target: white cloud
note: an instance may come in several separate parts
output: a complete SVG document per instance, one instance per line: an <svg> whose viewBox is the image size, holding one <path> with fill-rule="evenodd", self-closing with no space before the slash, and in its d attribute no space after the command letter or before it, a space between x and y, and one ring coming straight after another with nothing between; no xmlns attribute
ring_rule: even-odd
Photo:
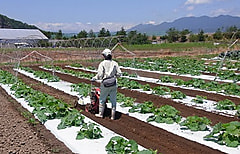
<svg viewBox="0 0 240 154"><path fill-rule="evenodd" d="M186 17L191 17L195 15L191 13L190 13L186 15L188 16Z"/></svg>
<svg viewBox="0 0 240 154"><path fill-rule="evenodd" d="M136 25L132 23L118 23L108 22L95 24L89 23L91 22L85 23L78 22L74 23L44 23L40 22L33 25L35 25L41 29L47 31L56 32L60 30L62 30L62 32L73 32L77 33L81 31L82 30L86 30L87 32L91 30L97 32L101 29L103 28L107 29L111 32L117 31L122 29L120 28L123 27L124 27L125 31L126 30Z"/></svg>
<svg viewBox="0 0 240 154"><path fill-rule="evenodd" d="M82 23L80 22L76 22L76 25L82 25Z"/></svg>
<svg viewBox="0 0 240 154"><path fill-rule="evenodd" d="M157 23L154 21L149 21L145 24L153 24L153 25Z"/></svg>
<svg viewBox="0 0 240 154"><path fill-rule="evenodd" d="M213 0L187 0L185 3L185 5L193 5L204 4L209 3Z"/></svg>
<svg viewBox="0 0 240 154"><path fill-rule="evenodd" d="M238 8L234 8L228 9L230 8L226 9L221 8L214 10L213 10L210 12L211 16L227 15L239 16L238 17L240 16L240 12Z"/></svg>
<svg viewBox="0 0 240 154"><path fill-rule="evenodd" d="M192 6L188 6L187 9L189 11L193 10L194 8L194 6L190 5Z"/></svg>
<svg viewBox="0 0 240 154"><path fill-rule="evenodd" d="M135 26L135 24L127 23L117 23L108 22L104 23L101 23L95 26L99 27L97 28L98 30L96 31L98 31L102 28L108 29L108 30L112 32L121 30L121 27L124 27L125 31L126 30L134 26Z"/></svg>
<svg viewBox="0 0 240 154"><path fill-rule="evenodd" d="M226 14L230 13L229 12L229 10L227 10L220 8L221 9L213 10L211 13L211 15L216 16Z"/></svg>

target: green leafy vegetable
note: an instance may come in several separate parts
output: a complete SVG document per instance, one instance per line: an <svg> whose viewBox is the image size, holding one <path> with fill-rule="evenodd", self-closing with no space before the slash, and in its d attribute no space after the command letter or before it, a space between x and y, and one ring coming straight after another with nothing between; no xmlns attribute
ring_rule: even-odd
<svg viewBox="0 0 240 154"><path fill-rule="evenodd" d="M173 107L168 105L164 105L159 108L155 109L154 114L155 115L153 115L149 117L148 117L147 121L149 122L154 121L158 123L162 123L173 124L175 122L177 123L181 121L180 111L177 110Z"/></svg>
<svg viewBox="0 0 240 154"><path fill-rule="evenodd" d="M152 113L155 109L154 104L153 106L153 102L147 101L146 102L137 104L137 105L131 107L133 108L129 109L130 114L131 113L135 112L144 113L142 114L147 113Z"/></svg>
<svg viewBox="0 0 240 154"><path fill-rule="evenodd" d="M114 137L113 136L105 147L107 152L109 153L107 154L127 154L134 153L138 152L138 147L137 143L133 140L129 140L129 141L124 139L124 138L117 136Z"/></svg>
<svg viewBox="0 0 240 154"><path fill-rule="evenodd" d="M211 124L211 121L205 117L194 116L190 116L186 118L187 119L180 123L181 126L185 126L192 131L204 131L208 129L207 126L207 125Z"/></svg>
<svg viewBox="0 0 240 154"><path fill-rule="evenodd" d="M170 76L162 76L162 78L161 76L159 80L164 83L173 83L174 81L172 77Z"/></svg>
<svg viewBox="0 0 240 154"><path fill-rule="evenodd" d="M134 104L134 102L136 99L130 97L126 97L126 96L120 93L117 93L117 102L122 103L120 106L123 107L132 107Z"/></svg>
<svg viewBox="0 0 240 154"><path fill-rule="evenodd" d="M234 104L231 100L225 99L226 100L219 101L217 104L216 108L220 110L235 110L236 108L235 102Z"/></svg>
<svg viewBox="0 0 240 154"><path fill-rule="evenodd" d="M207 97L205 96L196 95L196 98L192 99L191 101L196 103L203 104L204 103L204 99L207 99Z"/></svg>
<svg viewBox="0 0 240 154"><path fill-rule="evenodd" d="M213 128L212 132L204 137L205 140L213 141L219 144L224 145L231 147L236 147L240 145L240 122L238 121L231 121L233 122L223 124L221 123L216 124Z"/></svg>
<svg viewBox="0 0 240 154"><path fill-rule="evenodd" d="M150 150L144 150L140 151L139 152L137 143L133 140L127 140L119 136L113 136L105 147L106 150L108 154L157 154L157 149L156 151Z"/></svg>
<svg viewBox="0 0 240 154"><path fill-rule="evenodd" d="M169 93L171 91L170 88L162 86L158 86L153 88L153 93L159 95L165 95Z"/></svg>
<svg viewBox="0 0 240 154"><path fill-rule="evenodd" d="M61 122L57 127L58 129L62 129L73 126L82 126L80 125L84 124L84 119L85 117L79 113L79 111L75 109L74 108L71 112L67 112L69 113L65 116L61 118Z"/></svg>
<svg viewBox="0 0 240 154"><path fill-rule="evenodd" d="M86 138L89 139L98 139L104 137L101 134L102 132L100 128L99 128L97 124L93 123L88 123L90 124L85 123L84 122L82 126L81 124L80 132L79 130L76 138L78 140Z"/></svg>
<svg viewBox="0 0 240 154"><path fill-rule="evenodd" d="M76 84L72 84L71 87L72 89L70 90L78 92L80 96L84 96L84 97L88 96L91 91L91 85L89 84L83 83L80 83Z"/></svg>
<svg viewBox="0 0 240 154"><path fill-rule="evenodd" d="M186 98L186 95L180 91L174 91L169 94L171 94L171 98L174 99L181 99Z"/></svg>

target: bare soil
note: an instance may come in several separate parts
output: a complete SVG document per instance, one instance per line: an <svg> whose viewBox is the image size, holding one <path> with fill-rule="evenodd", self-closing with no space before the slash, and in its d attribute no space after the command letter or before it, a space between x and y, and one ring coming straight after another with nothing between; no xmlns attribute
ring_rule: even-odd
<svg viewBox="0 0 240 154"><path fill-rule="evenodd" d="M33 153L37 154L66 153L72 153L64 144L55 138L55 136L34 118L31 113L26 110L0 87L0 153L3 154ZM29 120L31 118L36 120L30 122Z"/></svg>
<svg viewBox="0 0 240 154"><path fill-rule="evenodd" d="M27 118L21 115L27 111L21 107L21 105L14 100L8 95L5 92L1 87L0 90L0 130L1 141L0 146L0 153L72 153L63 143L58 140L41 124L37 122L35 124L28 122L29 117ZM172 134L162 129L153 126L124 114L117 112L115 121L109 120L110 113L109 108L105 113L105 119L97 118L91 114L84 111L81 113L88 117L110 129L130 139L134 139L139 144L147 148L155 150L156 149L162 153L195 153L193 154L202 153L222 153L222 152ZM209 117L213 124L220 122L228 122L239 119L226 117L212 113L207 112L189 107L158 96L151 95L147 95L137 92L125 89L118 89L118 92L125 94L127 96L137 98L137 102L141 103L147 100L149 101L153 101L156 106L159 106L164 104L168 104L173 106L180 111L182 116L197 115ZM33 88L49 94L70 104L75 105L77 101L77 97L71 96L63 92L40 83L21 74L17 75L27 84ZM82 53L74 52L67 53L55 52L42 52L40 53L53 58L55 60L73 60L97 58L101 59L100 51L97 51L89 56L89 52ZM195 53L191 51L182 53L165 51L159 52L151 52L135 51L135 57L152 57L188 55L196 54L209 53L209 51L203 50ZM82 82L89 83L91 82L89 80L81 79L67 75L56 73L61 79L69 82L76 83ZM115 53L115 58L130 57L132 56L120 51ZM38 61L42 62L42 59L35 56L25 60L28 61ZM0 62L10 62L7 58L2 58ZM84 106L77 105L78 110L84 109ZM213 97L218 99L219 95L212 95L207 98ZM23 51L22 56L26 55L28 53ZM191 95L192 91L185 91ZM12 73L11 69L5 68ZM35 70L40 68L34 67ZM148 74L143 73L143 76ZM100 86L97 83L96 86ZM197 91L196 94L200 94ZM152 86L157 86L153 84Z"/></svg>
<svg viewBox="0 0 240 154"><path fill-rule="evenodd" d="M221 152L202 145L188 140L172 134L162 129L158 128L146 123L134 118L128 116L128 115L117 112L115 121L110 120L109 115L110 117L110 108L105 113L105 119L97 118L91 114L84 111L81 112L86 116L101 124L117 133L126 137L130 139L134 139L138 144L142 145L147 148L157 150L162 153L206 153L204 152L213 153L221 153ZM18 75L27 84L32 86L32 88L39 90L54 96L55 97L64 100L65 102L69 102L69 100L73 100L77 101L76 97L71 96L53 88L41 84L23 75ZM57 73L55 74L63 80L74 83L79 83L81 82L90 83L90 81L85 79L81 79L71 76ZM143 102L144 100L148 100L153 96L147 96L147 95L139 97L140 94L136 94L135 92L128 90L120 90L119 88L119 92L120 92L126 95L130 93L129 97L138 97L138 102ZM78 110L84 109L84 106L77 105ZM159 96L158 99L162 99ZM169 99L164 101L170 101Z"/></svg>
<svg viewBox="0 0 240 154"><path fill-rule="evenodd" d="M41 63L51 62L52 60L59 61L66 61L85 60L102 59L101 50L87 51L89 50L68 50L64 51L55 49L57 50L40 50L30 51L18 50L10 52L6 51L5 52L3 51L0 58L0 63L4 63L8 62L10 63L14 62L17 63L17 58L21 58L21 62L31 62L35 61ZM155 57L177 56L189 56L205 54L218 54L226 50L224 49L213 49L200 48L196 49L192 49L191 51L173 51L169 49L160 49L156 51L131 51L131 53L126 51L122 51L118 49L116 49L112 52L113 56L113 58L117 59L122 58L134 58Z"/></svg>

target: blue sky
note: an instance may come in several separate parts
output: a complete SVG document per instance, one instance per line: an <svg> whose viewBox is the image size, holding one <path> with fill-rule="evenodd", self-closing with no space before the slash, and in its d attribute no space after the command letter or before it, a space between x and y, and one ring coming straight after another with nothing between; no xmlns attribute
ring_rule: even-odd
<svg viewBox="0 0 240 154"><path fill-rule="evenodd" d="M98 31L103 27L111 31L111 32L119 30L123 27L124 29L128 29L136 25L149 23L154 24L159 24L163 22L171 22L182 17L195 16L197 17L205 15L213 17L213 16L224 15L240 16L240 7L239 0L0 0L0 14L4 15L10 18L21 21L25 23L35 25L43 30L52 31L57 31L61 29L64 32L74 32L78 33L82 30L90 31L88 30Z"/></svg>

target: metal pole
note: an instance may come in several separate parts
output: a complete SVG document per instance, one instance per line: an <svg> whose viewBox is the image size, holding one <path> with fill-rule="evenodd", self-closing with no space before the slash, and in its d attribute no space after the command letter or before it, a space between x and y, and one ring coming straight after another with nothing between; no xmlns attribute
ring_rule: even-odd
<svg viewBox="0 0 240 154"><path fill-rule="evenodd" d="M234 44L237 44L235 43L239 40L237 38L228 48L228 49L225 53L223 58L222 59L220 63L220 65L216 73L216 75L214 79L214 82L217 78L217 76L220 69L222 68L223 62L225 60L227 53Z"/></svg>

